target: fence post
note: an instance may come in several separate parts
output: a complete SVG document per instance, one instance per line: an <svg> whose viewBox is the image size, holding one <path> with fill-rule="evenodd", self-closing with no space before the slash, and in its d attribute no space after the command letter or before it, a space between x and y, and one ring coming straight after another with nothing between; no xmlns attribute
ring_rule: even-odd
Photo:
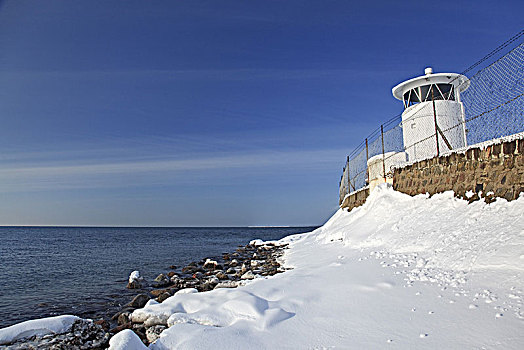
<svg viewBox="0 0 524 350"><path fill-rule="evenodd" d="M433 111L434 117L435 131L436 143L437 157L440 155L439 148L438 129L437 118L436 112L436 108L434 96L434 92L433 85L430 85L432 99Z"/></svg>
<svg viewBox="0 0 524 350"><path fill-rule="evenodd" d="M349 160L349 156L347 156L346 168L347 174L348 183L347 186L348 189L347 193L348 195L351 191L350 185L351 187L350 177Z"/></svg>
<svg viewBox="0 0 524 350"><path fill-rule="evenodd" d="M367 161L369 160L368 149L368 140L366 137L365 141L366 151L366 173L367 183L369 186L369 171Z"/></svg>
<svg viewBox="0 0 524 350"><path fill-rule="evenodd" d="M386 182L385 162L385 155L384 142L384 138L383 125L381 125L381 130L382 146L383 164L383 170L384 182Z"/></svg>

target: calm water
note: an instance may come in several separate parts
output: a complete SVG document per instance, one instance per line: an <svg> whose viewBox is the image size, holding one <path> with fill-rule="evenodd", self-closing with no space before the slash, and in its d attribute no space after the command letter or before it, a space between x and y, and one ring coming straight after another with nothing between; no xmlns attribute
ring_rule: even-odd
<svg viewBox="0 0 524 350"><path fill-rule="evenodd" d="M30 319L65 313L94 318L117 312L120 305L128 302L136 293L126 290L127 277L134 270L139 270L142 276L151 281L160 273L168 271L168 266L185 264L206 257L219 256L224 252L231 252L239 245L246 245L251 239L274 240L293 234L311 231L316 227L280 228L75 228L53 227L0 227L0 328Z"/></svg>

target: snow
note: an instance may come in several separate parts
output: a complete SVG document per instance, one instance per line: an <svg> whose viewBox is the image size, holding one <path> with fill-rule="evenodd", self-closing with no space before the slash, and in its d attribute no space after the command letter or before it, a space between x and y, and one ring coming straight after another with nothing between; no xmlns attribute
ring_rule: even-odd
<svg viewBox="0 0 524 350"><path fill-rule="evenodd" d="M147 350L148 348L144 345L140 339L133 331L127 329L118 333L110 339L109 346L108 350Z"/></svg>
<svg viewBox="0 0 524 350"><path fill-rule="evenodd" d="M384 184L377 187L370 195L365 204L348 212L341 209L322 227L312 232L286 237L277 243L290 245L282 258L288 271L269 277L256 276L234 289L222 288L200 293L193 289L183 289L161 303L151 302L131 314L132 321L151 325L163 324L168 326L148 348L152 350L181 349L378 349L384 348L399 349L414 348L435 349L448 348L523 349L524 343L524 195L510 202L500 198L487 205L482 199L470 204L448 192L432 196L420 195L413 197L397 192ZM111 338L110 349L146 349L137 336L127 329Z"/></svg>
<svg viewBox="0 0 524 350"><path fill-rule="evenodd" d="M140 275L139 271L134 271L130 274L128 282L131 283L135 281L139 281L140 279Z"/></svg>
<svg viewBox="0 0 524 350"><path fill-rule="evenodd" d="M423 195L411 197L383 185L372 192L365 204L349 212L340 210L322 227L312 232L283 238L279 243L290 243L290 248L284 255L285 265L294 269L268 278L258 277L235 289L218 289L202 293L181 291L160 304L149 305L132 313L133 321L167 322L168 327L149 349L224 349L365 348L490 348L521 349L524 345L524 314L522 310L524 287L524 196L510 203L501 198L490 204L479 201L469 204L448 192L430 197Z"/></svg>
<svg viewBox="0 0 524 350"><path fill-rule="evenodd" d="M259 239L255 239L255 240L250 241L249 244L255 246L259 246L264 244L264 242L263 241Z"/></svg>
<svg viewBox="0 0 524 350"><path fill-rule="evenodd" d="M49 334L62 333L68 331L74 322L79 319L78 317L69 315L58 316L26 321L12 326L0 329L0 345L7 344L23 338L28 338L37 335L41 336Z"/></svg>

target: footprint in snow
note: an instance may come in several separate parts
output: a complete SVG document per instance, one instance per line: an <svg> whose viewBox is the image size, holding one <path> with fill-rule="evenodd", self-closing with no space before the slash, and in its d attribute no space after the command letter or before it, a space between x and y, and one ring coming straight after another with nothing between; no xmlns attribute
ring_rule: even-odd
<svg viewBox="0 0 524 350"><path fill-rule="evenodd" d="M421 338L429 337L428 336L428 334L426 333L422 333L418 336Z"/></svg>
<svg viewBox="0 0 524 350"><path fill-rule="evenodd" d="M470 309L474 309L478 308L478 305L474 304L469 304L468 308Z"/></svg>
<svg viewBox="0 0 524 350"><path fill-rule="evenodd" d="M503 314L502 313L498 313L494 316L497 318L499 318L503 317Z"/></svg>

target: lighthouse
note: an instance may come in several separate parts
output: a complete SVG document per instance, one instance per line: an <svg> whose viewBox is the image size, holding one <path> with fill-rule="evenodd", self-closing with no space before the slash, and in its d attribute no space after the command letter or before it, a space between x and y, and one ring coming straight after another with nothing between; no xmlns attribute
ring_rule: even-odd
<svg viewBox="0 0 524 350"><path fill-rule="evenodd" d="M468 88L470 83L466 76L455 73L433 73L432 68L426 68L424 75L407 80L393 87L392 92L396 99L403 101L404 109L402 116L403 140L408 162L433 157L452 150L467 146L464 109L459 96Z"/></svg>

